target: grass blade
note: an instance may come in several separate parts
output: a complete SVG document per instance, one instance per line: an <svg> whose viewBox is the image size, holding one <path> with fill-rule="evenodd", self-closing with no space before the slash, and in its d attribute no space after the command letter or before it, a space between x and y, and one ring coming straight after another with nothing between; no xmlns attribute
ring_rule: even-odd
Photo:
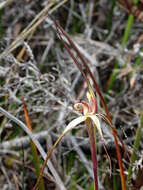
<svg viewBox="0 0 143 190"><path fill-rule="evenodd" d="M31 139L31 142L30 142L32 154L34 165L36 171L37 179L40 175L40 161L38 155L37 149L33 141ZM24 99L24 95L22 98L22 99L24 107L24 113L26 121L28 127L32 132L32 127L28 113L27 107ZM45 190L45 188L43 179L42 177L39 183L39 190Z"/></svg>
<svg viewBox="0 0 143 190"><path fill-rule="evenodd" d="M133 152L131 156L129 169L128 170L127 182L129 182L132 175L132 170L133 164L136 160L136 158L137 154L136 154L139 147L140 141L142 136L141 135L141 130L143 127L143 110L140 117L140 123L137 129L136 134L136 135L133 147Z"/></svg>

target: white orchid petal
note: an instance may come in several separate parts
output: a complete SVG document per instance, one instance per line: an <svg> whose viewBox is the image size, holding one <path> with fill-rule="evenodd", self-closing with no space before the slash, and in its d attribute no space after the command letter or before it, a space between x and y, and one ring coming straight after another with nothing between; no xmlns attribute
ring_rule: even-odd
<svg viewBox="0 0 143 190"><path fill-rule="evenodd" d="M103 138L102 130L101 129L100 122L97 116L95 115L88 115L88 117L92 119L93 122L96 126L101 137Z"/></svg>
<svg viewBox="0 0 143 190"><path fill-rule="evenodd" d="M64 134L71 130L79 124L86 120L88 118L85 116L81 116L71 121L67 126L63 132L63 134Z"/></svg>

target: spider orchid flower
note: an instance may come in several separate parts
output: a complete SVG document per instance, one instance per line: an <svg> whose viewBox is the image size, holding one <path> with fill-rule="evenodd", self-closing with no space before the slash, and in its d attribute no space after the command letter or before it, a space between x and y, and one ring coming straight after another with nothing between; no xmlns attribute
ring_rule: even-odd
<svg viewBox="0 0 143 190"><path fill-rule="evenodd" d="M98 116L102 117L104 120L103 114L97 114L97 104L95 96L92 92L93 91L89 91L88 93L87 91L87 96L88 102L84 101L78 102L74 104L74 109L80 113L82 113L82 115L75 119L70 122L65 129L62 134L63 137L67 132L71 130L81 123L86 121L87 119L91 119L92 123L93 123L93 127L97 128L98 131L100 135L102 143L108 159L109 160L110 172L110 176L111 174L111 161L106 148L104 139L100 123Z"/></svg>
<svg viewBox="0 0 143 190"><path fill-rule="evenodd" d="M103 136L101 128L99 119L98 119L97 115L98 115L100 114L96 114L97 110L97 106L96 99L94 95L88 92L87 91L87 96L88 102L84 101L78 102L74 104L74 109L80 113L82 113L82 116L80 116L69 123L63 132L63 134L64 134L76 127L77 125L85 121L89 118L93 121L94 126L96 126L101 137L103 140Z"/></svg>

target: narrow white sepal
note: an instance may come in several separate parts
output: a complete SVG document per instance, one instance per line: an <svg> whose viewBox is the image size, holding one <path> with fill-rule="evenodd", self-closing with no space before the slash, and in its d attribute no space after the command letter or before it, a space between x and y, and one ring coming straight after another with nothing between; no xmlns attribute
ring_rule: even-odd
<svg viewBox="0 0 143 190"><path fill-rule="evenodd" d="M102 130L101 129L100 122L97 116L95 115L88 115L89 118L91 118L95 126L96 126L101 137L103 138Z"/></svg>
<svg viewBox="0 0 143 190"><path fill-rule="evenodd" d="M63 134L64 134L76 127L76 126L86 120L88 118L85 116L81 116L71 121L67 126L63 132Z"/></svg>

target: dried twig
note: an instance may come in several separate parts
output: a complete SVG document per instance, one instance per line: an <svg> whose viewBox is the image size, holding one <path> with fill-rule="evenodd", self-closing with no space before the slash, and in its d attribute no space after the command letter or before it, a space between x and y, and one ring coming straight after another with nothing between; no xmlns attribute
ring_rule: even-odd
<svg viewBox="0 0 143 190"><path fill-rule="evenodd" d="M33 134L24 123L9 113L1 107L0 108L0 112L4 114L5 116L19 125L30 137L35 144L37 148L45 161L46 157L46 154L42 147ZM54 167L50 161L49 159L49 162L47 164L52 173L55 178L57 182L60 187L61 190L66 190L66 188L65 188L63 183L60 178Z"/></svg>

